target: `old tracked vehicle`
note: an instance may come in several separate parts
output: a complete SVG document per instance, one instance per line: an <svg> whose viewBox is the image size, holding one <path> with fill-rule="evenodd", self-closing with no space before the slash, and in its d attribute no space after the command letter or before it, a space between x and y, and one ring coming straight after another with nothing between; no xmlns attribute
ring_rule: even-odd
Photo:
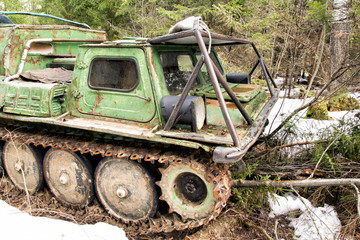
<svg viewBox="0 0 360 240"><path fill-rule="evenodd" d="M95 196L111 215L127 223L140 226L143 232L155 232L181 230L200 226L217 217L226 204L231 192L231 177L227 166L237 163L258 138L263 129L269 112L277 98L276 86L254 44L246 40L209 32L199 18L193 18L191 28L150 39L138 38L127 38L117 41L108 41L104 32L66 25L53 26L18 25L7 22L0 25L1 40L0 47L0 108L2 147L2 165L7 175L14 185L33 194L46 185L58 200L69 205L83 207L91 203ZM257 59L250 72L245 74L226 74L214 49L230 45L248 46L255 51ZM251 83L251 76L257 67L261 70L267 84L266 88Z"/></svg>

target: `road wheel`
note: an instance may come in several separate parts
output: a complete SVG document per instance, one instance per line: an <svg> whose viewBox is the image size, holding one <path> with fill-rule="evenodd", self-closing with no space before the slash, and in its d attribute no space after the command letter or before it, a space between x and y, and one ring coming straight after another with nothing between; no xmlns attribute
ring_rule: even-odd
<svg viewBox="0 0 360 240"><path fill-rule="evenodd" d="M32 146L23 143L13 142L6 142L4 146L3 153L3 164L6 172L9 178L17 188L24 190L26 190L31 194L35 193L43 187L44 178L43 177L42 163L43 155L39 150Z"/></svg>
<svg viewBox="0 0 360 240"><path fill-rule="evenodd" d="M133 221L143 220L154 215L156 211L158 203L157 195L154 182L148 171L143 166L136 162L122 158L111 157L105 158L99 163L95 172L95 183L97 195L100 201L110 214L126 222Z"/></svg>
<svg viewBox="0 0 360 240"><path fill-rule="evenodd" d="M93 174L91 166L86 159L68 150L54 149L50 149L46 154L44 158L44 170L45 180L50 190L59 201L74 206L84 207L93 201L94 194L93 179Z"/></svg>

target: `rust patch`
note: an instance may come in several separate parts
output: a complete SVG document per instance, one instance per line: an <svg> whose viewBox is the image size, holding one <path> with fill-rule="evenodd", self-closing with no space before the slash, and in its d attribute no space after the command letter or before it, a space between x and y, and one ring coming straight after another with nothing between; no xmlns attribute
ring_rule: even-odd
<svg viewBox="0 0 360 240"><path fill-rule="evenodd" d="M47 54L51 54L52 52L52 46L51 44L41 43L33 43L30 48L29 51L29 53L34 53Z"/></svg>
<svg viewBox="0 0 360 240"><path fill-rule="evenodd" d="M95 103L95 105L93 106L95 106L99 105L104 98L104 97L101 96L101 93L98 92L96 96Z"/></svg>
<svg viewBox="0 0 360 240"><path fill-rule="evenodd" d="M206 100L206 104L209 105L217 107L221 107L220 106L217 100L207 98ZM236 103L230 102L226 102L226 105L228 109L237 109L236 105L234 104Z"/></svg>

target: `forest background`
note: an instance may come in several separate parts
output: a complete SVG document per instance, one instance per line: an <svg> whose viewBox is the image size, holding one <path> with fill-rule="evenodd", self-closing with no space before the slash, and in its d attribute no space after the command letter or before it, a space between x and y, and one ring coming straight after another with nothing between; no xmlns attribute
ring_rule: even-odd
<svg viewBox="0 0 360 240"><path fill-rule="evenodd" d="M190 16L201 16L208 25L212 31L248 39L255 42L270 70L274 77L282 76L290 86L294 85L298 79L305 76L310 80L314 75L314 86L324 84L338 68L345 66L352 66L359 59L360 41L360 0L224 0L200 0L196 1L184 0L83 0L26 0L14 1L5 0L0 2L0 10L7 11L25 11L49 14L79 22L87 23L92 29L103 30L107 32L109 39L114 40L125 36L150 37L166 34L169 28L178 21ZM227 52L222 52L222 57L229 72L247 71L249 69L238 69L239 62L244 60L244 56L248 56L247 50L235 50L228 48ZM10 16L15 23L38 24L63 24L58 21L41 18L25 16ZM251 69L251 57L245 65Z"/></svg>

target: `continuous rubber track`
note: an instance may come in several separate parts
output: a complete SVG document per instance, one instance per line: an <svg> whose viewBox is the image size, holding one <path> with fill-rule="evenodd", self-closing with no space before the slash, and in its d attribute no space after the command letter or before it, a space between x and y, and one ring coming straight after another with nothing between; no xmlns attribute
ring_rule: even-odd
<svg viewBox="0 0 360 240"><path fill-rule="evenodd" d="M178 149L175 151L166 145L153 144L130 141L119 141L87 138L82 135L77 136L44 131L42 132L23 128L19 128L12 130L2 127L0 130L1 139L5 141L15 141L38 146L64 149L83 154L100 155L103 157L116 156L119 158L128 158L135 161L142 162L150 162L154 164L157 162L164 166L171 164L183 164L194 160L200 162L206 166L206 171L205 178L208 182L212 181L215 185L214 189L212 194L218 199L211 214L205 218L193 220L191 219L184 221L175 213L163 213L157 212L153 218L149 218L141 221L126 223L132 231L136 231L139 235L145 235L164 232L167 233L174 231L182 231L188 229L192 229L207 224L212 220L217 217L225 206L228 199L231 194L231 187L232 181L227 165L217 165L213 163L209 163L209 159L205 159L199 154L199 150L183 149Z"/></svg>

